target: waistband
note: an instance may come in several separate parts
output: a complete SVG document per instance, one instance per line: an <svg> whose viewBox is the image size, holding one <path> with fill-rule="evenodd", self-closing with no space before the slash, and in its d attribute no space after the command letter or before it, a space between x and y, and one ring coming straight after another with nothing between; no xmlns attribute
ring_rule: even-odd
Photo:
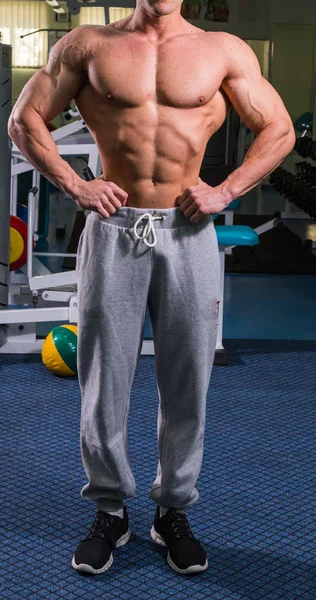
<svg viewBox="0 0 316 600"><path fill-rule="evenodd" d="M90 218L99 220L105 223L109 223L117 226L129 228L134 227L136 221L142 216L148 214L152 217L156 216L160 218L154 219L156 229L157 228L169 229L186 226L196 226L183 213L178 207L164 209L152 208L122 207L121 208L104 220L99 214L92 210L89 214ZM214 218L210 215L203 218L203 222L212 222Z"/></svg>
<svg viewBox="0 0 316 600"><path fill-rule="evenodd" d="M181 210L177 207L165 209L153 209L130 207L122 207L104 220L99 214L94 211L90 211L89 218L94 220L98 220L104 223L125 228L133 228L135 239L142 240L148 247L154 247L157 243L156 229L169 229L185 227L190 227L195 228L197 224L191 223L189 218L185 216ZM204 226L213 221L213 217L210 215L203 218Z"/></svg>

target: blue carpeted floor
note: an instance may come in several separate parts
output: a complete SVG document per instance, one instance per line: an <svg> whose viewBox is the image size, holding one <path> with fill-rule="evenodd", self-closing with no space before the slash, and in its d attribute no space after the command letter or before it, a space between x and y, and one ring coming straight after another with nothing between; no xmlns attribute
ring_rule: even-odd
<svg viewBox="0 0 316 600"><path fill-rule="evenodd" d="M188 511L193 529L208 550L209 568L205 573L189 578L175 573L167 566L165 549L154 544L149 534L155 507L147 497L155 475L157 458L156 433L157 392L153 357L143 356L139 361L131 393L130 434L130 459L138 486L138 497L127 502L134 536L129 543L114 553L114 564L108 572L95 578L82 577L71 568L70 561L75 547L85 535L95 514L94 505L80 498L80 489L86 481L81 462L79 440L80 396L77 379L59 379L46 370L38 356L0 356L1 387L0 398L2 483L1 488L1 529L0 598L40 600L112 600L116 599L177 600L316 600L316 516L315 395L316 343L311 341L229 340L225 344L229 353L229 367L214 368L209 393L204 463L199 481L200 501Z"/></svg>

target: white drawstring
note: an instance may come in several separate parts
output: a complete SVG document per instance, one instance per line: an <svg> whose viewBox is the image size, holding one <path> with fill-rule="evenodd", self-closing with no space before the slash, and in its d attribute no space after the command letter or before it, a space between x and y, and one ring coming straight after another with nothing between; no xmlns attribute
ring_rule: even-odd
<svg viewBox="0 0 316 600"><path fill-rule="evenodd" d="M153 222L156 220L161 220L165 217L162 215L157 215L156 213L150 214L152 213L145 213L139 217L135 223L133 230L136 237L137 238L144 241L145 244L149 247L154 247L157 242L157 237ZM137 229L138 226L144 218L147 222L141 235L138 234ZM152 234L153 239L152 243L148 241L150 234Z"/></svg>

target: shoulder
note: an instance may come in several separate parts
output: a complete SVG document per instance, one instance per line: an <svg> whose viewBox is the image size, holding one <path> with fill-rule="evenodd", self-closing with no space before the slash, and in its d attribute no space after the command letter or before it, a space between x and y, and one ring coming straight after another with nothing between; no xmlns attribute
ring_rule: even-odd
<svg viewBox="0 0 316 600"><path fill-rule="evenodd" d="M251 47L243 40L235 35L224 32L207 32L209 35L209 43L214 49L217 48L225 62L228 76L232 74L236 76L237 72L241 73L249 70L255 73L259 72L261 73L259 63L257 58Z"/></svg>
<svg viewBox="0 0 316 600"><path fill-rule="evenodd" d="M216 45L219 49L224 50L225 54L233 53L237 51L238 53L243 52L248 52L252 53L250 46L244 41L240 38L232 34L226 32L218 31L207 31L205 33L208 38L210 44Z"/></svg>
<svg viewBox="0 0 316 600"><path fill-rule="evenodd" d="M92 55L102 40L104 40L106 26L87 25L83 25L75 28L64 35L53 47L50 53L50 61L58 61L66 64L73 69L81 69L85 67L86 62Z"/></svg>
<svg viewBox="0 0 316 600"><path fill-rule="evenodd" d="M85 44L90 40L96 37L99 32L97 31L103 28L102 27L93 25L81 25L71 30L60 38L58 42L54 45L52 51L56 51L56 49L64 49L70 45L77 44L81 46Z"/></svg>

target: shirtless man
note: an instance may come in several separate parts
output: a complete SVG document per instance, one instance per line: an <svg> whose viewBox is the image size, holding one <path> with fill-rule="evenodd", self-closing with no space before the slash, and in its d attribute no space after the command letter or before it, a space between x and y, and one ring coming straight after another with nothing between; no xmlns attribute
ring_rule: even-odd
<svg viewBox="0 0 316 600"><path fill-rule="evenodd" d="M71 565L80 572L101 573L112 565L112 550L131 538L124 499L135 496L135 482L128 462L127 425L130 391L142 344L144 320L148 304L153 330L159 401L158 426L159 454L158 472L149 497L158 505L151 531L152 539L168 548L168 564L184 575L207 569L206 553L192 532L184 510L198 499L196 484L202 461L206 400L215 350L219 292L219 256L212 215L225 209L232 200L246 193L277 167L293 147L295 139L292 122L278 94L261 75L258 62L248 45L234 36L219 32L204 32L180 17L181 0L138 0L134 14L109 26L84 26L74 29L54 46L48 64L31 78L17 101L9 123L9 134L24 155L45 177L70 196L77 205L90 211L79 243L77 262L79 310L78 372L82 397L81 434L82 458L88 481L81 491L83 497L97 503L96 519L74 554ZM220 185L212 188L200 180L199 172L207 141L225 120L231 103L256 136L243 164ZM85 183L60 156L46 126L73 98L97 145L103 170L101 178Z"/></svg>

